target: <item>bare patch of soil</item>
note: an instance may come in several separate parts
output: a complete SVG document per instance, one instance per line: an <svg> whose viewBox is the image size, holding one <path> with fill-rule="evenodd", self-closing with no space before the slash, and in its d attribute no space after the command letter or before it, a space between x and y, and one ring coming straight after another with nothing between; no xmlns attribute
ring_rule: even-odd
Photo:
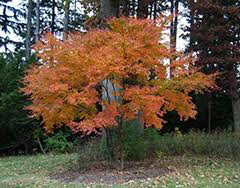
<svg viewBox="0 0 240 188"><path fill-rule="evenodd" d="M118 170L112 163L106 162L99 162L91 163L88 165L83 165L86 167L71 168L67 170L63 170L52 175L52 178L56 179L63 182L68 182L86 184L106 184L104 185L122 184L132 182L141 182L141 181L163 176L173 171L165 167L162 167L159 163L152 161L145 161L143 162L127 162L123 171Z"/></svg>

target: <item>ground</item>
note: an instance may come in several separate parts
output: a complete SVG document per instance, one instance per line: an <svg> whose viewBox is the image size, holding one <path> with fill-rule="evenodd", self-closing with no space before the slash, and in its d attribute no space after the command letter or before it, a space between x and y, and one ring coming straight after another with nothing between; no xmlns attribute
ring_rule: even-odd
<svg viewBox="0 0 240 188"><path fill-rule="evenodd" d="M42 155L7 157L0 157L0 188L8 187L21 188L44 187L52 188L59 187L67 187L71 188L80 187L113 187L117 188L122 187L167 187L171 188L180 187L193 187L200 188L204 187L213 188L240 188L240 161L235 160L215 158L200 156L159 156L158 159L153 160L153 159L140 162L128 162L124 171L118 171L115 166L111 166L108 162L78 162L78 154L66 154L54 155L48 154L50 155Z"/></svg>

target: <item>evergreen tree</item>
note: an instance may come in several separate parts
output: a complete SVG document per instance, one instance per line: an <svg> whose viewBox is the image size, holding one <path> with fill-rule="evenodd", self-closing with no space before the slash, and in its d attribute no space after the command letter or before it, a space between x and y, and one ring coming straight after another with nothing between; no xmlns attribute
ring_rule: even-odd
<svg viewBox="0 0 240 188"><path fill-rule="evenodd" d="M234 0L224 1L220 0L212 1L203 0L199 1L189 1L190 13L191 16L189 20L191 26L189 29L190 35L190 44L189 49L197 54L196 65L202 68L202 71L208 73L221 72L218 81L218 85L222 88L221 92L219 91L218 95L223 95L227 94L230 98L232 102L232 108L234 120L234 129L239 132L240 130L240 111L239 85L239 65L240 55L239 51L240 45L240 0ZM209 116L211 116L211 99L209 95ZM211 120L210 118L209 123L210 125Z"/></svg>
<svg viewBox="0 0 240 188"><path fill-rule="evenodd" d="M28 117L29 113L23 108L30 103L24 95L19 92L21 85L20 81L28 65L24 62L22 57L26 54L22 51L17 53L4 53L0 54L0 152L9 150L13 150L18 147L24 145L26 154L33 140L33 135L35 128L37 128L39 124L36 120Z"/></svg>
<svg viewBox="0 0 240 188"><path fill-rule="evenodd" d="M1 30L3 34L0 34L0 47L4 47L6 49L4 50L9 50L9 44L12 44L19 48L23 45L23 43L15 40L11 37L10 38L11 33L13 33L18 36L23 37L23 32L25 25L22 21L21 18L23 18L24 14L21 10L9 5L12 1L13 0L0 0L0 7L2 11L0 13L0 30Z"/></svg>

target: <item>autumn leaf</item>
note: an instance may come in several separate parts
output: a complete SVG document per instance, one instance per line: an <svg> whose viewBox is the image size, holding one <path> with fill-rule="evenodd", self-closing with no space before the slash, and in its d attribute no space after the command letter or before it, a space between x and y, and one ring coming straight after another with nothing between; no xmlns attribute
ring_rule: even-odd
<svg viewBox="0 0 240 188"><path fill-rule="evenodd" d="M70 127L76 132L80 131L86 134L96 131L103 127L110 127L119 125L117 119L121 118L125 120L130 120L135 118L137 113L141 112L141 119L145 124L145 126L154 126L161 129L164 124L164 115L170 111L175 110L179 115L181 120L186 120L195 117L197 112L189 94L192 92L201 92L214 86L214 76L201 73L191 64L192 60L190 55L184 55L180 53L171 52L166 45L160 42L162 37L165 22L157 24L149 20L139 20L131 18L119 18L109 20L109 30L103 30L95 29L85 34L71 34L68 39L63 42L48 33L43 42L38 42L35 47L42 62L37 66L33 66L27 72L23 81L24 85L22 91L32 99L32 103L27 109L31 110L34 116L42 117L47 131L52 131L55 126L59 126L66 125ZM164 61L174 55L176 58L172 65L173 76L171 79L167 78L169 67ZM103 80L110 80L118 89L112 87L111 91L107 88L102 87ZM103 91L108 98L109 93L116 98L121 99L121 102L102 98ZM96 107L96 103L100 103L103 107L102 111L98 111Z"/></svg>

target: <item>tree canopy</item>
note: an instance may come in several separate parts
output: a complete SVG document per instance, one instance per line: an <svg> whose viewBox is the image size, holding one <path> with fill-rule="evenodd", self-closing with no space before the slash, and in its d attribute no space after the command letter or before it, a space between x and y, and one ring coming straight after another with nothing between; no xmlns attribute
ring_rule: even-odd
<svg viewBox="0 0 240 188"><path fill-rule="evenodd" d="M161 40L163 31L166 23L167 18L162 18L155 22L148 20L139 20L131 18L119 18L108 21L108 30L95 29L85 34L81 33L73 34L64 42L57 39L49 33L43 42L38 42L35 48L42 63L31 67L28 71L23 81L25 86L22 90L26 95L30 95L32 100L32 104L26 108L31 110L34 116L42 117L47 131L52 131L55 126L67 125L75 131L82 131L87 134L97 130L98 128L116 126L120 120L130 120L134 118L139 110L142 114L141 119L147 126L153 126L160 129L164 123L163 117L167 112L176 110L179 115L181 120L186 120L189 118L194 118L197 112L189 94L192 92L199 92L214 87L213 79L214 75L206 75L194 69L192 56L174 52L171 52ZM108 79L117 86L117 89L113 87L111 91L103 87L101 92L96 88ZM109 96L104 99L100 96L104 89L107 95L112 91L116 100L110 100ZM102 104L105 108L101 111L97 110L96 103ZM175 60L169 65L166 60L173 56ZM168 74L170 65L173 77L169 78Z"/></svg>

